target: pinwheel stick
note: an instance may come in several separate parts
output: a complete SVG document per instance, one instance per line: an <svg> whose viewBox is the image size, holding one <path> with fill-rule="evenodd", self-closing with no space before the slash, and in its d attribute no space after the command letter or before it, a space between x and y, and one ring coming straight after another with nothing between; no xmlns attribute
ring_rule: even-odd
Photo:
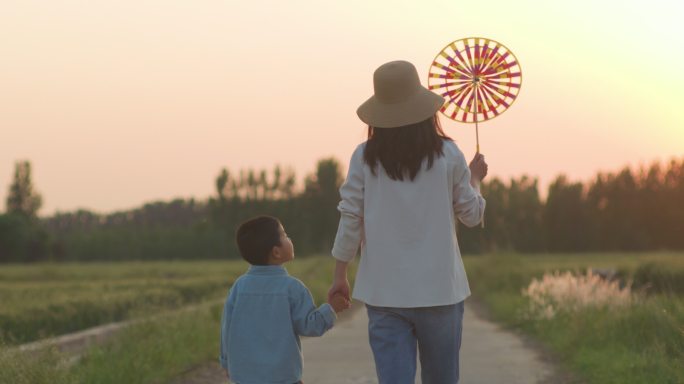
<svg viewBox="0 0 684 384"><path fill-rule="evenodd" d="M478 118L478 86L477 81L478 83L477 77L474 81L475 85L474 90L474 103L475 105L474 116L476 131L476 153L478 154L480 153L479 140Z"/></svg>
<svg viewBox="0 0 684 384"><path fill-rule="evenodd" d="M475 107L474 114L474 118L476 130L476 153L478 154L480 153L479 140L478 117L478 84L479 80L477 77L473 80L474 88L474 103ZM481 223L481 228L485 228L484 218L483 216Z"/></svg>

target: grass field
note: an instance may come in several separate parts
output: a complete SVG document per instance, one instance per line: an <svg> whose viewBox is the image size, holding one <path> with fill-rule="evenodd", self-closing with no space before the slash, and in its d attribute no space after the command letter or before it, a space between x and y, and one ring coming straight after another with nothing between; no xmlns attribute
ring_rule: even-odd
<svg viewBox="0 0 684 384"><path fill-rule="evenodd" d="M558 356L560 362L588 383L682 383L684 378L684 294L680 290L684 267L684 254L665 253L641 254L528 255L502 254L464 258L474 297L485 304L496 321L525 332L545 345ZM3 266L0 272L0 295L3 332L17 339L59 333L120 319L136 317L193 303L222 299L232 281L248 267L243 261L225 262L122 263L116 264ZM0 348L0 383L162 383L191 367L216 357L218 348L218 330L221 305L217 304L201 310L148 321L129 327L108 344L90 349L82 361L71 368L59 363L65 357L50 351L39 359L26 359L7 348ZM551 319L531 319L525 315L527 300L520 292L534 278L555 270L580 271L589 268L616 269L623 279L634 279L640 298L629 307L616 311L598 308L562 313ZM287 265L288 270L307 284L319 304L323 301L330 282L333 263L327 256L298 259ZM37 314L44 320L31 322L29 317Z"/></svg>
<svg viewBox="0 0 684 384"><path fill-rule="evenodd" d="M144 262L72 264L3 265L0 271L0 332L6 342L16 344L71 332L102 324L144 316L167 309L173 309L196 303L224 298L227 290L235 279L247 269L247 264L242 261L223 262ZM315 259L304 259L287 265L292 274L308 276L316 273L318 268ZM327 281L323 279L310 278L314 287Z"/></svg>
<svg viewBox="0 0 684 384"><path fill-rule="evenodd" d="M556 354L565 367L590 383L684 383L684 292L680 289L684 283L684 253L641 253L636 254L508 255L504 254L465 258L465 262L473 295L484 303L495 320L525 332L540 341ZM520 292L532 279L541 277L545 272L562 271L582 271L588 268L615 269L625 282L632 279L637 298L632 305L621 309L592 308L576 311L561 311L551 319L531 319L524 313L529 304Z"/></svg>
<svg viewBox="0 0 684 384"><path fill-rule="evenodd" d="M0 270L0 326L5 340L11 343L21 343L55 335L67 333L101 324L143 316L164 309L170 309L221 297L232 282L246 267L240 263L220 263L154 262L152 263L56 264L3 266Z"/></svg>
<svg viewBox="0 0 684 384"><path fill-rule="evenodd" d="M163 310L177 308L192 303L224 299L230 284L249 267L242 261L222 262L177 262L35 265L19 265L3 268L0 274L0 293L9 305L2 307L3 331L14 342L22 338L31 339L41 335L57 334L122 319L143 317ZM177 314L142 322L127 328L110 343L90 349L82 361L70 368L61 363L67 358L54 351L48 351L38 359L27 359L14 352L5 340L0 352L0 383L141 383L162 382L197 364L218 357L218 332L222 305L218 303L197 311ZM325 300L333 265L332 259L325 257L309 257L287 264L288 271L305 282L319 305ZM21 322L37 315L41 320Z"/></svg>

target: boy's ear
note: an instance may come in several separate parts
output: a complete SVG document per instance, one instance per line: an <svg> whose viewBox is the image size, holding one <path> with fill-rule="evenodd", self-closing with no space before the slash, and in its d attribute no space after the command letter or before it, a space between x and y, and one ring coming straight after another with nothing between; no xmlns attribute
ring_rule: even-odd
<svg viewBox="0 0 684 384"><path fill-rule="evenodd" d="M279 247L274 246L271 251L270 256L275 259L280 259L282 255L281 254Z"/></svg>

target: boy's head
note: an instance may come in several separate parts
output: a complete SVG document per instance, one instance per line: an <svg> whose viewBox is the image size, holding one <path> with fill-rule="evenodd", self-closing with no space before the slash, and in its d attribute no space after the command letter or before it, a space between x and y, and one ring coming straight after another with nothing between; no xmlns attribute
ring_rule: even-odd
<svg viewBox="0 0 684 384"><path fill-rule="evenodd" d="M293 244L285 232L283 227L279 220L270 216L259 216L243 222L239 227L236 234L236 239L238 247L242 257L249 263L253 265L261 265L282 264L294 258Z"/></svg>

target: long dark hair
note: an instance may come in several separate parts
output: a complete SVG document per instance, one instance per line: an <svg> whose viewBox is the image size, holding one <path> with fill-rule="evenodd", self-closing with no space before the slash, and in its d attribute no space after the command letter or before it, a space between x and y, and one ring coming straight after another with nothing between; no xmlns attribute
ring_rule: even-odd
<svg viewBox="0 0 684 384"><path fill-rule="evenodd" d="M413 124L392 128L376 128L368 125L368 138L364 153L364 161L371 169L372 173L376 175L377 161L381 163L390 179L403 181L406 175L412 182L420 170L424 157L428 158L427 169L432 167L435 156L443 156L443 140L453 140L446 136L441 127L437 114L423 121Z"/></svg>

